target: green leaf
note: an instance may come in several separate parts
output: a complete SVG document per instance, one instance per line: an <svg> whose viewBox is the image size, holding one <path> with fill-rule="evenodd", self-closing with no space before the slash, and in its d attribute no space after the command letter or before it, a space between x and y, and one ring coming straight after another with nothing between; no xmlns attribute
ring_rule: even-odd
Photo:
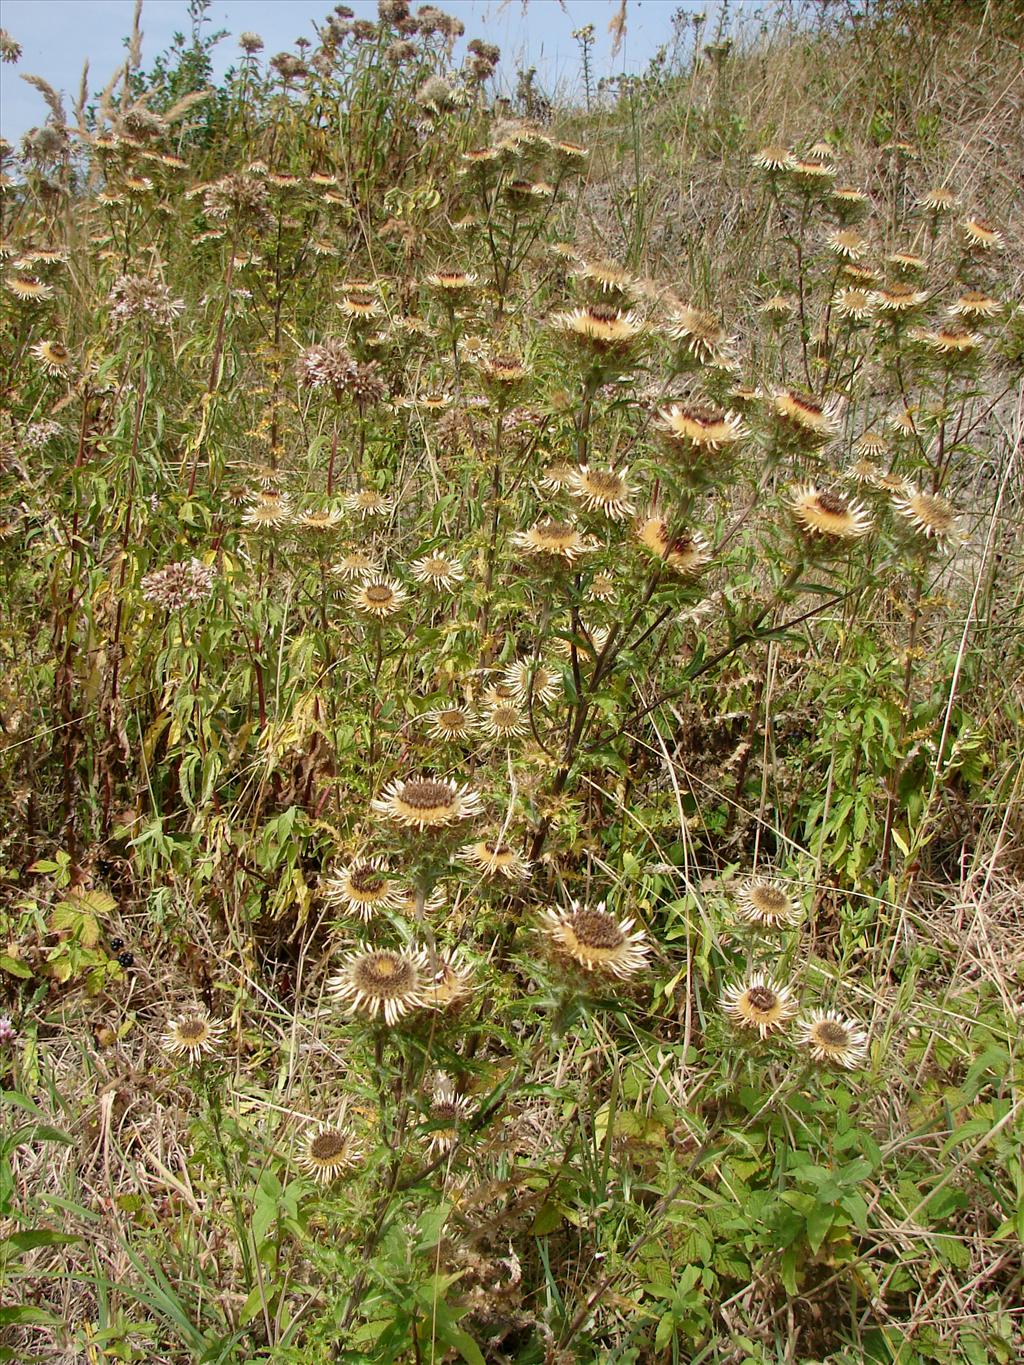
<svg viewBox="0 0 1024 1365"><path fill-rule="evenodd" d="M835 1218L833 1206L818 1204L810 1212L807 1216L807 1240L812 1252L816 1255L824 1242Z"/></svg>
<svg viewBox="0 0 1024 1365"><path fill-rule="evenodd" d="M536 1215L531 1231L534 1236L544 1236L549 1234L561 1225L565 1217L565 1211L559 1204L549 1201L544 1204Z"/></svg>
<svg viewBox="0 0 1024 1365"><path fill-rule="evenodd" d="M4 971L21 979L31 979L33 975L32 970L25 963L15 959L6 954L0 954L0 970Z"/></svg>
<svg viewBox="0 0 1024 1365"><path fill-rule="evenodd" d="M13 1234L2 1240L2 1244L22 1253L44 1246L63 1245L70 1245L81 1241L80 1236L62 1233L46 1229L34 1229Z"/></svg>
<svg viewBox="0 0 1024 1365"><path fill-rule="evenodd" d="M443 1228L451 1211L451 1203L443 1202L424 1212L419 1221L420 1238L415 1248L416 1251L423 1251L435 1247L440 1240Z"/></svg>

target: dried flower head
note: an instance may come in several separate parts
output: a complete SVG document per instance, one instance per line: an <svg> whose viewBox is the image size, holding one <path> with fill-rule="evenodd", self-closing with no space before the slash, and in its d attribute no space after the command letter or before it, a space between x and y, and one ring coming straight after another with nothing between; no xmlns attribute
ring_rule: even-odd
<svg viewBox="0 0 1024 1365"><path fill-rule="evenodd" d="M350 599L357 610L380 619L393 615L400 609L407 599L407 594L395 579L373 578L363 582L353 589Z"/></svg>
<svg viewBox="0 0 1024 1365"><path fill-rule="evenodd" d="M524 705L534 702L544 704L553 699L562 690L562 678L560 674L546 667L543 663L522 659L510 663L503 674L503 682L517 701Z"/></svg>
<svg viewBox="0 0 1024 1365"><path fill-rule="evenodd" d="M438 271L426 276L426 283L441 294L448 296L462 296L474 288L478 282L478 276L472 272L454 271Z"/></svg>
<svg viewBox="0 0 1024 1365"><path fill-rule="evenodd" d="M779 390L773 398L773 406L776 413L790 431L804 439L817 443L828 440L839 431L840 400L834 398L824 402L794 390Z"/></svg>
<svg viewBox="0 0 1024 1365"><path fill-rule="evenodd" d="M358 860L329 878L324 885L324 896L331 904L339 904L368 921L379 911L398 908L401 902L401 894L397 883L388 876L384 858Z"/></svg>
<svg viewBox="0 0 1024 1365"><path fill-rule="evenodd" d="M337 508L329 507L307 509L295 517L295 525L302 530L320 533L324 533L336 530L342 522L342 514Z"/></svg>
<svg viewBox="0 0 1024 1365"><path fill-rule="evenodd" d="M512 354L499 352L481 358L480 368L484 378L504 388L508 388L519 383L528 376L529 371L520 358Z"/></svg>
<svg viewBox="0 0 1024 1365"><path fill-rule="evenodd" d="M992 317L1000 311L1002 305L1000 301L981 290L971 290L963 292L949 308L949 312L955 316L970 318L985 318Z"/></svg>
<svg viewBox="0 0 1024 1365"><path fill-rule="evenodd" d="M6 284L10 292L18 299L29 301L38 301L50 298L53 294L53 287L34 275L24 272L15 272L7 277Z"/></svg>
<svg viewBox="0 0 1024 1365"><path fill-rule="evenodd" d="M619 294L627 294L633 291L636 285L635 277L622 267L611 261L599 259L582 261L571 270L571 276L596 286L604 293Z"/></svg>
<svg viewBox="0 0 1024 1365"><path fill-rule="evenodd" d="M919 490L914 490L894 499L894 506L899 515L906 519L917 532L930 539L943 540L956 538L958 532L956 516L953 506L943 497Z"/></svg>
<svg viewBox="0 0 1024 1365"><path fill-rule="evenodd" d="M500 877L512 881L521 881L530 877L530 863L517 849L499 839L482 838L463 847L461 857L488 878L495 879Z"/></svg>
<svg viewBox="0 0 1024 1365"><path fill-rule="evenodd" d="M482 730L496 740L507 741L524 734L527 728L527 718L519 707L511 701L500 700L485 706L480 722Z"/></svg>
<svg viewBox="0 0 1024 1365"><path fill-rule="evenodd" d="M831 181L835 180L836 170L834 166L824 161L815 158L807 157L806 158L794 159L789 169L798 183L806 189L828 188Z"/></svg>
<svg viewBox="0 0 1024 1365"><path fill-rule="evenodd" d="M471 734L474 724L474 716L467 708L459 706L446 706L432 709L424 714L424 718L429 722L429 735L448 742L466 738Z"/></svg>
<svg viewBox="0 0 1024 1365"><path fill-rule="evenodd" d="M824 1063L838 1065L851 1070L863 1064L867 1056L868 1034L855 1022L831 1011L817 1011L798 1021L799 1044L808 1048L813 1059Z"/></svg>
<svg viewBox="0 0 1024 1365"><path fill-rule="evenodd" d="M888 286L874 291L874 297L877 307L884 312L896 315L906 314L922 306L928 299L928 293L902 281L898 281Z"/></svg>
<svg viewBox="0 0 1024 1365"><path fill-rule="evenodd" d="M812 483L793 488L789 505L801 529L810 536L828 540L846 541L859 538L871 530L870 516L861 505L831 490L819 488Z"/></svg>
<svg viewBox="0 0 1024 1365"><path fill-rule="evenodd" d="M574 563L582 554L595 550L597 546L586 538L570 523L547 517L536 523L526 531L514 533L511 539L514 544L529 554L563 560L568 564Z"/></svg>
<svg viewBox="0 0 1024 1365"><path fill-rule="evenodd" d="M728 355L734 343L734 338L729 335L714 314L685 305L672 309L664 329L666 335L673 341L680 342L693 358L704 363L713 363Z"/></svg>
<svg viewBox="0 0 1024 1365"><path fill-rule="evenodd" d="M331 576L348 581L377 576L381 573L381 562L371 549L357 547L349 550L339 559L330 565Z"/></svg>
<svg viewBox="0 0 1024 1365"><path fill-rule="evenodd" d="M243 524L259 530L280 528L290 522L292 513L290 500L287 495L273 489L266 489L257 493L253 499L252 503L242 517Z"/></svg>
<svg viewBox="0 0 1024 1365"><path fill-rule="evenodd" d="M430 1007L450 1013L458 1011L471 998L473 991L473 969L459 959L456 953L446 952L438 955L433 979L426 990L426 1002ZM442 904L439 898L427 903L426 910L440 909Z"/></svg>
<svg viewBox="0 0 1024 1365"><path fill-rule="evenodd" d="M463 567L457 560L442 553L434 553L414 560L411 567L414 578L432 588L449 590L464 580L465 575Z"/></svg>
<svg viewBox="0 0 1024 1365"><path fill-rule="evenodd" d="M163 1038L163 1047L173 1055L186 1056L194 1064L199 1062L205 1054L212 1052L221 1040L224 1030L223 1025L212 1021L206 1011L199 1005L187 1010L176 1018L169 1019Z"/></svg>
<svg viewBox="0 0 1024 1365"><path fill-rule="evenodd" d="M687 446L697 451L719 451L743 439L748 434L740 414L699 404L682 404L676 403L658 411L655 425L658 431L675 446Z"/></svg>
<svg viewBox="0 0 1024 1365"><path fill-rule="evenodd" d="M789 317L793 314L796 308L796 302L792 296L777 293L768 297L758 307L758 311L776 321L780 321Z"/></svg>
<svg viewBox="0 0 1024 1365"><path fill-rule="evenodd" d="M833 308L840 317L861 321L871 317L875 310L876 302L873 292L853 285L838 291L833 300Z"/></svg>
<svg viewBox="0 0 1024 1365"><path fill-rule="evenodd" d="M373 319L381 316L383 310L378 296L372 290L347 286L343 291L337 307L347 316L357 320Z"/></svg>
<svg viewBox="0 0 1024 1365"><path fill-rule="evenodd" d="M862 433L858 438L855 444L858 453L868 458L880 456L889 449L889 443L884 435L870 428Z"/></svg>
<svg viewBox="0 0 1024 1365"><path fill-rule="evenodd" d="M363 520L370 518L387 516L394 508L394 499L372 488L361 488L357 492L348 495L343 499L346 509L356 514Z"/></svg>
<svg viewBox="0 0 1024 1365"><path fill-rule="evenodd" d="M832 233L827 240L828 247L834 254L844 260L857 261L861 259L867 250L867 239L854 229L850 228L842 228Z"/></svg>
<svg viewBox="0 0 1024 1365"><path fill-rule="evenodd" d="M640 337L643 331L643 324L633 312L621 310L609 305L594 304L550 316L549 323L551 327L565 336L592 348L600 353L628 348Z"/></svg>
<svg viewBox="0 0 1024 1365"><path fill-rule="evenodd" d="M873 485L875 480L882 471L872 460L862 457L855 461L844 472L844 477L850 481L861 484Z"/></svg>
<svg viewBox="0 0 1024 1365"><path fill-rule="evenodd" d="M305 1136L298 1160L298 1166L320 1184L327 1185L339 1176L355 1168L363 1161L366 1152L350 1131L344 1128L321 1123L312 1127Z"/></svg>
<svg viewBox="0 0 1024 1365"><path fill-rule="evenodd" d="M970 216L961 221L961 230L967 244L973 248L984 250L1002 250L1005 246L1004 234L993 226L992 222L976 216Z"/></svg>
<svg viewBox="0 0 1024 1365"><path fill-rule="evenodd" d="M32 352L39 360L47 373L54 375L66 375L71 367L71 353L62 342L54 340L44 340L32 346Z"/></svg>
<svg viewBox="0 0 1024 1365"><path fill-rule="evenodd" d="M956 205L956 197L953 191L946 187L932 187L925 191L917 200L919 206L937 214L950 212Z"/></svg>
<svg viewBox="0 0 1024 1365"><path fill-rule="evenodd" d="M971 355L983 345L984 337L960 325L946 325L933 329L922 329L915 334L915 338L946 359L957 359Z"/></svg>
<svg viewBox="0 0 1024 1365"><path fill-rule="evenodd" d="M758 150L752 157L752 164L759 168L772 172L788 171L792 169L795 159L793 153L789 148L779 145L769 145Z"/></svg>
<svg viewBox="0 0 1024 1365"><path fill-rule="evenodd" d="M592 907L573 901L569 910L552 908L543 913L541 928L548 938L557 958L574 963L588 973L625 979L646 967L649 947L644 929L634 930L634 920L629 918L618 919L606 911L604 902Z"/></svg>
<svg viewBox="0 0 1024 1365"><path fill-rule="evenodd" d="M778 883L761 878L753 878L744 883L740 891L737 906L740 916L747 921L767 928L788 927L798 922L802 915L801 908Z"/></svg>
<svg viewBox="0 0 1024 1365"><path fill-rule="evenodd" d="M380 797L370 802L373 811L407 827L438 829L479 813L482 808L480 796L466 784L458 784L454 780L429 777L415 777L403 779L393 779L383 790Z"/></svg>
<svg viewBox="0 0 1024 1365"><path fill-rule="evenodd" d="M459 1139L459 1124L464 1121L471 1107L468 1097L461 1095L446 1080L437 1086L430 1106L429 1117L432 1126L428 1135L428 1152L435 1155L449 1152Z"/></svg>
<svg viewBox="0 0 1024 1365"><path fill-rule="evenodd" d="M887 257L888 262L895 266L900 271L911 273L917 273L927 268L928 262L926 258L918 254L906 251L897 251Z"/></svg>
<svg viewBox="0 0 1024 1365"><path fill-rule="evenodd" d="M857 187L848 185L835 185L830 192L830 199L842 207L852 209L866 207L870 202L869 195Z"/></svg>
<svg viewBox="0 0 1024 1365"><path fill-rule="evenodd" d="M631 499L631 491L627 481L628 465L618 472L611 469L596 469L584 464L574 473L570 486L571 490L583 503L588 510L602 512L614 520L620 520L632 514L635 509Z"/></svg>
<svg viewBox="0 0 1024 1365"><path fill-rule="evenodd" d="M330 982L331 991L351 1013L362 1013L374 1018L382 1014L387 1025L393 1026L405 1015L423 1006L429 982L427 954L422 950L409 949L402 951L377 949L364 945L346 956L340 971Z"/></svg>
<svg viewBox="0 0 1024 1365"><path fill-rule="evenodd" d="M721 997L721 1006L732 1021L742 1028L757 1031L762 1040L773 1032L782 1030L797 1011L798 1005L789 988L775 981L764 972L756 971L740 982L727 986Z"/></svg>
<svg viewBox="0 0 1024 1365"><path fill-rule="evenodd" d="M212 593L215 576L213 568L194 557L186 562L176 562L145 575L141 581L141 591L144 598L170 611L177 610L207 600Z"/></svg>
<svg viewBox="0 0 1024 1365"><path fill-rule="evenodd" d="M709 561L710 554L707 542L699 532L681 531L676 533L671 531L668 521L659 513L652 513L639 524L636 531L638 541L647 551L683 577L695 576Z"/></svg>

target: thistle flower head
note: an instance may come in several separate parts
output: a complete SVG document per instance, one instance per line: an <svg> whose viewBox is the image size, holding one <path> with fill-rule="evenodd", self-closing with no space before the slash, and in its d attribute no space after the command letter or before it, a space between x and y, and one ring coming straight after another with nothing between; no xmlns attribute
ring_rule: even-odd
<svg viewBox="0 0 1024 1365"><path fill-rule="evenodd" d="M673 532L667 519L658 512L650 513L637 527L636 535L639 542L646 551L683 577L693 577L709 562L710 554L707 542L700 532L683 530Z"/></svg>
<svg viewBox="0 0 1024 1365"><path fill-rule="evenodd" d="M468 1002L474 991L473 968L458 958L457 951L440 953L435 960L436 969L426 991L426 1002L430 1007L449 1013L456 1013ZM441 902L433 902L433 908L439 909ZM428 901L427 910L432 909L432 903Z"/></svg>
<svg viewBox="0 0 1024 1365"><path fill-rule="evenodd" d="M672 340L683 344L684 348L695 360L705 363L712 363L728 355L734 344L734 338L730 336L714 314L682 304L672 310L664 328L665 334Z"/></svg>
<svg viewBox="0 0 1024 1365"><path fill-rule="evenodd" d="M215 1050L223 1035L224 1029L222 1025L211 1020L204 1008L196 1006L169 1020L163 1038L163 1047L173 1055L186 1056L194 1064L199 1062L203 1056Z"/></svg>
<svg viewBox="0 0 1024 1365"><path fill-rule="evenodd" d="M492 879L502 878L512 881L521 881L530 877L530 865L527 859L511 845L498 838L485 837L464 846L460 856L486 877Z"/></svg>
<svg viewBox="0 0 1024 1365"><path fill-rule="evenodd" d="M396 778L386 785L379 797L371 802L371 810L401 825L420 829L438 829L479 813L482 808L480 796L465 784L458 784L454 780L429 777L412 777L403 779Z"/></svg>
<svg viewBox="0 0 1024 1365"><path fill-rule="evenodd" d="M361 488L354 493L348 495L343 499L346 509L364 519L387 516L394 508L394 499L373 488Z"/></svg>
<svg viewBox="0 0 1024 1365"><path fill-rule="evenodd" d="M541 926L557 959L575 964L589 974L625 979L648 966L649 944L644 930L634 930L634 919L628 918L618 919L606 910L604 901L592 907L573 901L569 910L552 908L543 913Z"/></svg>
<svg viewBox="0 0 1024 1365"><path fill-rule="evenodd" d="M320 1123L311 1127L304 1137L298 1160L298 1166L320 1184L327 1185L339 1176L353 1169L363 1161L365 1154L364 1149L349 1130L343 1127Z"/></svg>
<svg viewBox="0 0 1024 1365"><path fill-rule="evenodd" d="M398 612L406 600L407 594L396 580L383 578L374 578L366 580L353 589L350 599L354 607L364 614L381 619L388 617Z"/></svg>
<svg viewBox="0 0 1024 1365"><path fill-rule="evenodd" d="M347 955L338 974L331 980L330 987L333 994L351 1014L361 1013L373 1018L382 1015L386 1024L393 1026L404 1016L424 1005L430 978L426 954L422 949L393 950L372 948L364 945Z"/></svg>
<svg viewBox="0 0 1024 1365"><path fill-rule="evenodd" d="M501 741L506 741L524 734L527 728L527 719L520 707L510 700L496 700L485 706L480 719L480 725L483 731L492 738Z"/></svg>
<svg viewBox="0 0 1024 1365"><path fill-rule="evenodd" d="M562 688L562 678L560 674L547 667L542 663L523 659L515 661L508 665L503 675L503 683L510 691L514 699L524 705L534 702L544 705L558 695Z"/></svg>
<svg viewBox="0 0 1024 1365"><path fill-rule="evenodd" d="M947 187L937 186L928 189L920 195L917 202L919 206L933 213L938 214L951 212L956 206L956 194Z"/></svg>
<svg viewBox="0 0 1024 1365"><path fill-rule="evenodd" d="M873 292L856 286L851 286L838 291L833 300L833 308L840 317L861 321L871 317L875 310L876 302Z"/></svg>
<svg viewBox="0 0 1024 1365"><path fill-rule="evenodd" d="M600 353L608 351L628 349L643 333L643 324L634 313L603 304L593 304L569 311L552 315L549 320L550 326L567 338L588 346Z"/></svg>
<svg viewBox="0 0 1024 1365"><path fill-rule="evenodd" d="M874 291L874 298L877 308L885 313L897 316L908 313L922 306L929 298L927 291L916 289L910 284L902 281L898 281Z"/></svg>
<svg viewBox="0 0 1024 1365"><path fill-rule="evenodd" d="M531 555L547 557L571 564L583 554L594 550L598 547L586 538L570 523L546 517L525 531L514 533L511 539L514 544Z"/></svg>
<svg viewBox="0 0 1024 1365"><path fill-rule="evenodd" d="M721 997L721 1007L728 1017L741 1028L757 1032L763 1041L770 1033L783 1030L788 1022L797 1013L798 1005L790 989L761 971L755 971L739 982L727 986Z"/></svg>
<svg viewBox="0 0 1024 1365"><path fill-rule="evenodd" d="M795 161L794 153L787 147L777 144L773 144L760 148L751 158L752 164L758 168L772 172L788 171L792 169Z"/></svg>
<svg viewBox="0 0 1024 1365"><path fill-rule="evenodd" d="M742 885L738 900L738 911L741 917L751 923L768 928L789 927L801 919L801 908L778 883L762 878L752 878Z"/></svg>
<svg viewBox="0 0 1024 1365"><path fill-rule="evenodd" d="M832 233L827 240L828 247L834 254L844 260L857 261L865 254L868 244L866 239L853 228L842 228Z"/></svg>
<svg viewBox="0 0 1024 1365"><path fill-rule="evenodd" d="M838 433L839 427L840 404L838 399L822 401L795 390L787 389L776 392L773 401L774 411L789 431L803 439L815 443L826 441Z"/></svg>
<svg viewBox="0 0 1024 1365"><path fill-rule="evenodd" d="M18 299L28 301L38 301L49 299L53 294L53 287L33 274L22 271L18 271L6 277L6 284L9 291Z"/></svg>
<svg viewBox="0 0 1024 1365"><path fill-rule="evenodd" d="M337 904L368 921L379 911L399 908L401 895L396 882L388 875L384 858L360 859L332 875L324 885L324 895L329 903Z"/></svg>
<svg viewBox="0 0 1024 1365"><path fill-rule="evenodd" d="M631 490L627 481L628 465L618 472L610 468L602 469L594 468L584 464L573 474L570 486L571 490L583 503L588 510L602 512L613 520L621 520L632 514L635 509L631 499Z"/></svg>
<svg viewBox="0 0 1024 1365"><path fill-rule="evenodd" d="M913 490L894 499L894 508L917 532L926 538L938 541L955 539L958 533L957 518L953 507L944 497L919 490Z"/></svg>
<svg viewBox="0 0 1024 1365"><path fill-rule="evenodd" d="M31 351L41 363L45 371L52 375L66 375L72 366L71 353L63 343L57 340L43 340L33 346Z"/></svg>
<svg viewBox="0 0 1024 1365"><path fill-rule="evenodd" d="M984 290L969 290L961 293L953 304L949 306L949 311L952 315L966 318L986 318L991 317L998 313L1002 305L999 300L989 295Z"/></svg>
<svg viewBox="0 0 1024 1365"><path fill-rule="evenodd" d="M846 541L856 539L868 533L871 528L870 516L861 505L831 490L808 484L793 488L789 506L801 529L810 537L828 541Z"/></svg>
<svg viewBox="0 0 1024 1365"><path fill-rule="evenodd" d="M435 708L425 713L424 717L429 723L428 733L434 737L446 741L452 741L467 738L473 730L474 716L466 707L452 705Z"/></svg>
<svg viewBox="0 0 1024 1365"><path fill-rule="evenodd" d="M414 560L411 567L414 579L432 588L448 590L464 580L465 572L460 562L442 553L434 553Z"/></svg>
<svg viewBox="0 0 1024 1365"><path fill-rule="evenodd" d="M658 431L673 445L689 447L696 451L719 451L743 439L748 433L740 414L696 403L683 404L675 403L658 411L655 425Z"/></svg>
<svg viewBox="0 0 1024 1365"><path fill-rule="evenodd" d="M1002 232L986 219L976 216L968 216L960 224L962 234L968 246L980 250L1002 250L1005 246L1005 238Z"/></svg>
<svg viewBox="0 0 1024 1365"><path fill-rule="evenodd" d="M859 1024L837 1013L828 1011L816 1011L798 1021L798 1041L800 1045L806 1047L814 1060L824 1063L841 1066L850 1070L862 1065L867 1056L868 1034Z"/></svg>
<svg viewBox="0 0 1024 1365"><path fill-rule="evenodd" d="M428 1116L432 1125L428 1138L428 1151L432 1154L446 1153L452 1149L458 1140L460 1123L464 1121L471 1107L469 1098L461 1094L445 1078L435 1089Z"/></svg>

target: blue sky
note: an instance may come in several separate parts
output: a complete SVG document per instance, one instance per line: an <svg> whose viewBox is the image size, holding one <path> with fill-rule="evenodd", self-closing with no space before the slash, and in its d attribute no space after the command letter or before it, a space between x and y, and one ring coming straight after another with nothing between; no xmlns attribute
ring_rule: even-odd
<svg viewBox="0 0 1024 1365"><path fill-rule="evenodd" d="M527 0L439 0L433 2L459 17L466 25L466 37L484 37L502 48L501 69L507 81L513 79L517 63L536 66L545 87L575 84L579 71L578 48L571 31L589 23L596 28L596 77L643 69L656 50L670 36L672 15L678 8L707 10L711 28L717 0L700 5L691 0L629 0L627 34L619 54L613 58L607 28L618 1L614 0ZM0 133L15 142L28 127L43 122L47 112L40 96L19 78L19 73L38 74L66 94L69 107L78 91L84 59L90 60L90 90L98 93L123 58L123 39L130 30L134 0L0 0L0 23L24 49L19 64L0 66ZM225 28L234 36L224 39L217 49L217 75L237 58L236 34L246 29L262 34L269 54L291 47L297 37L313 37L311 22L322 20L333 7L333 0L215 0L210 13L213 29ZM142 22L144 67L168 46L175 31L188 31L186 0L144 0ZM359 17L376 18L376 0L347 0Z"/></svg>

